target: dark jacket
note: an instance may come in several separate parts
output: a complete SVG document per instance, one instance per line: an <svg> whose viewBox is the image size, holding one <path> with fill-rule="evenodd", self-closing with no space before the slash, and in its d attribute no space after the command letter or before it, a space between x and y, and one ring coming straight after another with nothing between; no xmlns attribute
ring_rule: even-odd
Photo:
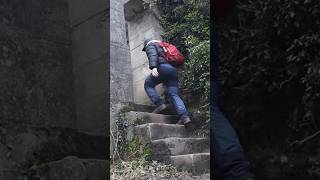
<svg viewBox="0 0 320 180"><path fill-rule="evenodd" d="M159 64L167 63L163 56L164 51L162 47L156 42L152 42L147 45L147 46L143 48L143 51L145 51L147 55L149 62L149 67L150 69L157 68Z"/></svg>

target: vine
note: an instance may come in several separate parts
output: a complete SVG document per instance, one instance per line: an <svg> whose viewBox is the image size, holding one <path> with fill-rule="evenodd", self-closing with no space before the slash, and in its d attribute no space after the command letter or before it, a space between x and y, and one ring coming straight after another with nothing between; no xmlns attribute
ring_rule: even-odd
<svg viewBox="0 0 320 180"><path fill-rule="evenodd" d="M113 140L114 148L113 156L112 159L114 163L116 160L120 160L121 162L136 159L141 159L150 160L150 150L149 146L144 144L138 137L134 137L128 138L128 136L129 128L134 126L142 120L138 119L133 120L135 121L129 122L127 116L127 114L126 113L132 110L132 108L125 106L118 112L118 113L115 120L115 126L113 131L111 131L111 135Z"/></svg>

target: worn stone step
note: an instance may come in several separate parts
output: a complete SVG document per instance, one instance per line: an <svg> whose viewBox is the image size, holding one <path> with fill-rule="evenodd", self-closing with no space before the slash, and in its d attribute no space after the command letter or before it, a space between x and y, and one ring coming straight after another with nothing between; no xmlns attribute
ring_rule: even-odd
<svg viewBox="0 0 320 180"><path fill-rule="evenodd" d="M130 124L139 125L149 123L159 123L170 124L174 124L178 121L178 117L173 115L169 115L157 114L145 112L129 111L131 112L126 113L125 116L129 123Z"/></svg>
<svg viewBox="0 0 320 180"><path fill-rule="evenodd" d="M133 131L134 136L139 137L143 142L147 143L153 140L164 139L164 138L175 137L188 137L188 132L185 127L184 125L169 124L153 123L146 123L148 124L139 125L134 127L134 133Z"/></svg>
<svg viewBox="0 0 320 180"><path fill-rule="evenodd" d="M152 158L156 160L164 159L167 157L175 155L179 155L197 153L208 153L210 152L209 145L209 139L205 138L183 138L171 137L169 138L168 138L156 140L151 141L150 146L152 154Z"/></svg>
<svg viewBox="0 0 320 180"><path fill-rule="evenodd" d="M129 106L135 111L143 112L147 112L152 113L155 108L155 106L145 105L141 104L131 103ZM167 104L166 103L167 107L163 112L162 110L161 114L172 115L176 115L176 113L172 105L171 104Z"/></svg>
<svg viewBox="0 0 320 180"><path fill-rule="evenodd" d="M72 156L60 160L32 167L23 175L25 179L29 180L30 179L53 180L58 180L56 179L63 180L107 180L109 176L107 169L108 168L108 164L107 160L95 159L82 159Z"/></svg>
<svg viewBox="0 0 320 180"><path fill-rule="evenodd" d="M210 153L199 153L195 154L191 154L172 156L170 157L171 163L179 169L191 172L195 175L203 174L206 173L210 172Z"/></svg>
<svg viewBox="0 0 320 180"><path fill-rule="evenodd" d="M209 173L198 175L200 176L193 176L193 180L209 180L214 178L210 178L210 172L207 172Z"/></svg>

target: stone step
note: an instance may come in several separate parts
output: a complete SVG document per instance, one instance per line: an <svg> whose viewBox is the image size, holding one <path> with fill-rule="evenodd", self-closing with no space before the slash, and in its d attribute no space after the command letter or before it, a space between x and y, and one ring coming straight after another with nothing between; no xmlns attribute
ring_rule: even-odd
<svg viewBox="0 0 320 180"><path fill-rule="evenodd" d="M140 104L131 103L129 106L135 111L143 112L147 112L152 113L155 108L155 106L146 105ZM172 105L170 104L165 104L167 105L167 109L165 109L165 110L161 112L161 114L172 115L176 115L176 113Z"/></svg>
<svg viewBox="0 0 320 180"><path fill-rule="evenodd" d="M99 159L82 159L72 156L60 160L32 167L23 175L25 179L30 179L53 180L107 180L109 176L107 169L108 167L108 161Z"/></svg>
<svg viewBox="0 0 320 180"><path fill-rule="evenodd" d="M125 118L128 120L129 124L139 125L149 123L159 123L170 124L174 124L178 121L178 117L173 115L169 115L157 114L145 112L129 111L131 112L129 112L125 114Z"/></svg>
<svg viewBox="0 0 320 180"><path fill-rule="evenodd" d="M209 173L198 175L200 176L193 176L193 180L210 180L210 173L208 172ZM213 179L212 177L211 179Z"/></svg>
<svg viewBox="0 0 320 180"><path fill-rule="evenodd" d="M170 157L171 163L175 166L180 170L188 171L193 173L195 175L203 174L205 173L209 173L210 171L210 153L198 153L196 154L191 154L172 156Z"/></svg>
<svg viewBox="0 0 320 180"><path fill-rule="evenodd" d="M183 138L171 137L169 138L168 138L156 140L151 141L150 146L152 154L152 158L156 160L160 160L159 158L165 159L165 158L170 156L187 154L198 153L208 153L210 152L209 145L209 139L205 138Z"/></svg>
<svg viewBox="0 0 320 180"><path fill-rule="evenodd" d="M133 131L134 136L135 136L141 139L143 142L148 143L153 140L164 139L164 138L175 137L188 137L188 133L184 125L169 124L153 123L146 123L148 124L139 125L134 127L134 133Z"/></svg>

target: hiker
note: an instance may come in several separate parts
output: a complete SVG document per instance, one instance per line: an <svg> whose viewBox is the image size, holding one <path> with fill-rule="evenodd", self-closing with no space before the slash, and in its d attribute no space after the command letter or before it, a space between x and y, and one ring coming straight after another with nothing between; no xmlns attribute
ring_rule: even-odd
<svg viewBox="0 0 320 180"><path fill-rule="evenodd" d="M178 94L178 80L177 65L173 63L169 63L168 58L165 53L167 52L164 45L171 45L167 43L163 44L164 42L157 40L145 39L142 51L146 52L149 62L149 69L151 70L151 74L147 76L144 86L146 92L152 103L156 105L156 107L153 113L159 113L167 108L163 101L157 93L154 87L161 83L166 86L167 93L178 115L179 119L177 124L186 125L190 123L191 121L183 101ZM172 44L170 47L176 48ZM180 54L182 57L183 59L183 54Z"/></svg>
<svg viewBox="0 0 320 180"><path fill-rule="evenodd" d="M211 153L214 157L211 162L211 167L218 169L222 174L225 179L230 180L254 180L254 176L251 170L251 166L244 154L244 152L239 140L238 136L228 120L222 112L219 105L218 96L217 90L219 57L218 34L216 30L215 23L216 18L227 15L232 10L232 6L234 6L236 1L234 0L215 0L213 6L215 9L215 17L211 17L212 33L212 42L211 51L212 55L211 62L211 68L212 72L211 77L211 89L210 112L210 127L211 135L210 139Z"/></svg>

